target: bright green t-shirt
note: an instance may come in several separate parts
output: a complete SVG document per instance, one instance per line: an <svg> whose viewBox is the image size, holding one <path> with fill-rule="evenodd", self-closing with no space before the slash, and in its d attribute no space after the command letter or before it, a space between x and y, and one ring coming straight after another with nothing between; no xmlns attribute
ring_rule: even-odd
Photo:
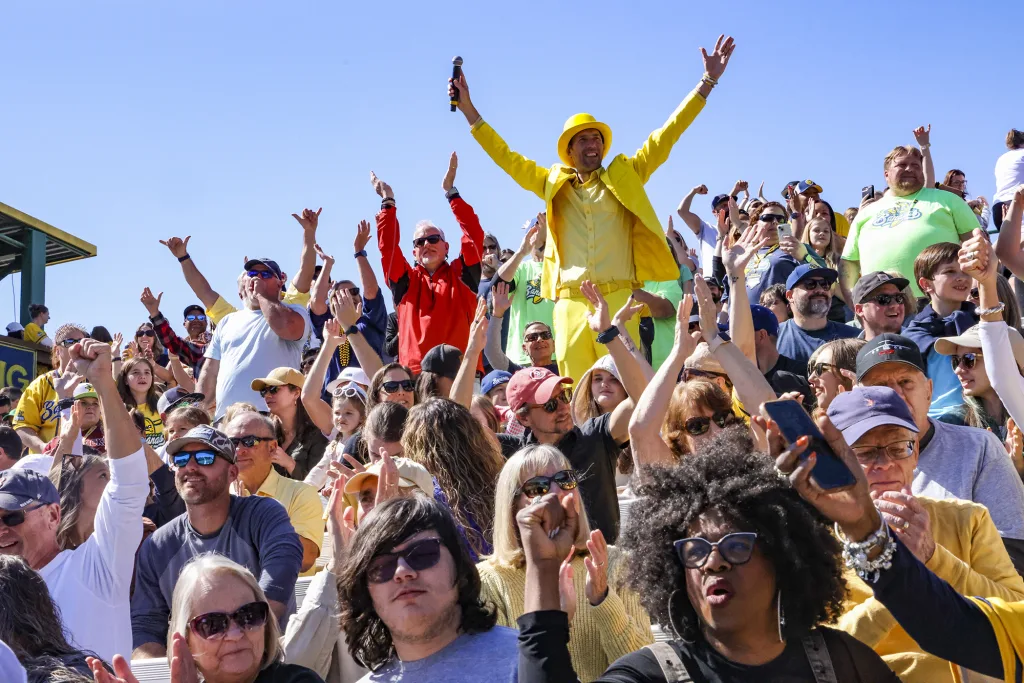
<svg viewBox="0 0 1024 683"><path fill-rule="evenodd" d="M511 295L509 315L509 326L506 347L506 355L512 362L524 367L531 365L530 358L524 352L522 348L525 327L533 322L542 322L553 330L553 314L554 302L541 297L541 283L543 262L535 261L528 255L520 264L515 272L513 280L515 288Z"/></svg>
<svg viewBox="0 0 1024 683"><path fill-rule="evenodd" d="M651 347L652 368L656 371L665 360L671 351L674 343L675 329L675 315L665 318L653 318L654 338ZM645 281L643 289L649 293L661 296L670 301L677 310L681 302L683 295L679 280L669 281Z"/></svg>
<svg viewBox="0 0 1024 683"><path fill-rule="evenodd" d="M917 296L924 296L914 277L914 260L926 247L943 242L960 243L962 235L967 235L980 226L977 217L963 199L945 190L925 188L916 193L902 197L888 195L871 204L860 212L852 226L841 259L859 261L860 273L865 274L876 271L897 271L910 281L912 289Z"/></svg>

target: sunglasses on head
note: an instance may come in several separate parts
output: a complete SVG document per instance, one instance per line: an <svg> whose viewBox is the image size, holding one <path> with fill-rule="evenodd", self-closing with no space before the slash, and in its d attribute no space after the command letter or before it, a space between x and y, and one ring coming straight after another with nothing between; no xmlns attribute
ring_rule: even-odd
<svg viewBox="0 0 1024 683"><path fill-rule="evenodd" d="M217 454L211 450L202 450L192 452L184 451L180 451L172 456L172 461L176 468L184 468L188 463L192 457L195 457L196 463L201 466L210 466L214 464Z"/></svg>
<svg viewBox="0 0 1024 683"><path fill-rule="evenodd" d="M895 294L880 294L865 300L865 302L872 302L876 303L880 306L888 306L893 303L900 305L904 305L906 302L905 296L901 293Z"/></svg>
<svg viewBox="0 0 1024 683"><path fill-rule="evenodd" d="M261 443L272 441L273 437L260 437L253 435L248 435L241 437L232 437L229 439L235 447L243 446L247 448L252 448Z"/></svg>
<svg viewBox="0 0 1024 683"><path fill-rule="evenodd" d="M684 428L689 435L694 436L699 436L708 432L712 419L717 426L724 429L737 420L731 411L726 410L714 413L711 417L703 416L697 416L688 418L684 424Z"/></svg>
<svg viewBox="0 0 1024 683"><path fill-rule="evenodd" d="M146 330L140 330L136 332L136 337L155 337L155 333L154 330L148 329Z"/></svg>
<svg viewBox="0 0 1024 683"><path fill-rule="evenodd" d="M247 270L247 276L251 278L260 278L266 280L272 279L277 276L271 271L269 270Z"/></svg>
<svg viewBox="0 0 1024 683"><path fill-rule="evenodd" d="M534 342L541 340L552 340L552 333L549 331L541 331L539 332L529 333L524 336L524 341L529 343Z"/></svg>
<svg viewBox="0 0 1024 683"><path fill-rule="evenodd" d="M759 222L766 222L764 223L772 222L781 223L785 222L786 218L784 215L778 214L762 214L759 218Z"/></svg>
<svg viewBox="0 0 1024 683"><path fill-rule="evenodd" d="M749 561L752 555L758 535L754 532L738 532L725 535L718 541L713 543L701 538L688 538L675 541L673 545L680 560L685 568L702 568L716 548L723 559L733 565L741 565Z"/></svg>
<svg viewBox="0 0 1024 683"><path fill-rule="evenodd" d="M819 278L804 279L796 286L798 286L806 291L814 291L817 289L826 290L826 291L830 289L831 285L827 280Z"/></svg>
<svg viewBox="0 0 1024 683"><path fill-rule="evenodd" d="M393 579L398 567L399 560L403 560L408 567L414 571L422 571L435 566L441 558L441 538L427 538L412 543L402 550L388 553L383 553L373 558L367 570L367 578L370 583L385 583Z"/></svg>
<svg viewBox="0 0 1024 683"><path fill-rule="evenodd" d="M82 341L82 338L67 338L57 343L66 348L69 348Z"/></svg>
<svg viewBox="0 0 1024 683"><path fill-rule="evenodd" d="M979 352L970 352L962 355L951 355L950 358L953 371L955 370L961 365L967 369L973 369L975 366L978 358L983 357L983 354Z"/></svg>
<svg viewBox="0 0 1024 683"><path fill-rule="evenodd" d="M227 633L233 621L242 631L251 631L261 628L266 622L269 615L269 605L265 602L253 602L242 606L232 613L214 612L203 614L193 618L188 624L190 629L199 637L208 640L221 638Z"/></svg>
<svg viewBox="0 0 1024 683"><path fill-rule="evenodd" d="M570 403L571 397L567 389L542 404L531 404L530 407L542 408L546 413L555 413L558 409L559 402L566 404Z"/></svg>
<svg viewBox="0 0 1024 683"><path fill-rule="evenodd" d="M577 489L578 481L576 474L573 470L562 470L550 476L536 476L529 479L516 489L515 495L517 498L520 494L524 494L530 498L545 495L550 491L552 483L557 484L563 491L567 491Z"/></svg>
<svg viewBox="0 0 1024 683"><path fill-rule="evenodd" d="M415 247L419 248L423 247L427 243L434 245L438 244L441 240L441 236L436 234L414 239L413 243Z"/></svg>
<svg viewBox="0 0 1024 683"><path fill-rule="evenodd" d="M203 314L190 314L184 317L186 321L207 321L207 316Z"/></svg>
<svg viewBox="0 0 1024 683"><path fill-rule="evenodd" d="M37 505L25 509L14 511L0 518L0 523L7 527L14 527L19 526L24 523L27 513L40 508L44 506L41 505Z"/></svg>
<svg viewBox="0 0 1024 683"><path fill-rule="evenodd" d="M385 393L392 394L396 393L400 391L405 392L412 392L415 386L413 380L396 380L392 381L386 381L382 383L381 387Z"/></svg>
<svg viewBox="0 0 1024 683"><path fill-rule="evenodd" d="M280 386L266 386L258 391L262 397L269 395L276 395L281 388Z"/></svg>
<svg viewBox="0 0 1024 683"><path fill-rule="evenodd" d="M684 368L681 377L684 382L693 379L705 379L714 380L720 378L724 379L727 383L731 384L727 374L705 371L693 368Z"/></svg>

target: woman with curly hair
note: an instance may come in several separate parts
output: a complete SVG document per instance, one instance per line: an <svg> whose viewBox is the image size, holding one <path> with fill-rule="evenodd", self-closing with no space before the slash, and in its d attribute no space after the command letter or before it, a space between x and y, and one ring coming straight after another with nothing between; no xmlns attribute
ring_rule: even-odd
<svg viewBox="0 0 1024 683"><path fill-rule="evenodd" d="M435 479L435 498L449 506L475 562L492 552L492 533L496 484L504 462L498 443L480 424L465 407L446 399L433 398L412 408L409 412L402 438L404 456L424 466Z"/></svg>
<svg viewBox="0 0 1024 683"><path fill-rule="evenodd" d="M824 624L834 622L841 612L845 590L839 544L818 513L796 493L764 454L751 451L744 428L727 429L675 467L660 469L641 489L620 545L628 554L627 584L637 592L648 613L674 635L674 640L635 651L614 663L598 681L640 683L691 680L697 683L723 683L783 680L794 683L898 682L898 678L868 646ZM517 515L527 561L526 613L520 620L520 683L577 681L566 646L569 631L565 613L558 611L558 566L571 547L578 522L574 504L548 494Z"/></svg>

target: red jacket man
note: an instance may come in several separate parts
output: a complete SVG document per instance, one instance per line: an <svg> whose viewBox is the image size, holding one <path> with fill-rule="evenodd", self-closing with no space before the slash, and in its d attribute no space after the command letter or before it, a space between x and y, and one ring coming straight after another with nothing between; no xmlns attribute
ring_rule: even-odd
<svg viewBox="0 0 1024 683"><path fill-rule="evenodd" d="M423 356L436 345L446 343L465 351L476 306L476 294L481 275L481 259L484 234L473 208L461 198L453 185L458 157L453 153L449 169L443 183L452 211L462 230L461 251L459 258L452 263L448 263L449 246L442 231L427 221L418 223L413 235L415 265L411 267L400 249L400 234L394 198L390 187L371 173L371 180L382 201L381 210L377 215L378 243L382 258L382 267L398 313L399 361L418 374Z"/></svg>

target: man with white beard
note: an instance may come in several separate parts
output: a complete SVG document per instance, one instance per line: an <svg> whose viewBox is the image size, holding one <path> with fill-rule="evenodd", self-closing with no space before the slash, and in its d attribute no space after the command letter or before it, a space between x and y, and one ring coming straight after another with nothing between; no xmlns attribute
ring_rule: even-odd
<svg viewBox="0 0 1024 683"><path fill-rule="evenodd" d="M777 341L777 348L780 354L806 364L815 349L825 343L837 339L858 337L859 330L850 326L828 320L827 315L831 305L832 292L839 274L831 268L820 268L813 264L802 264L792 271L786 282L786 297L791 306L793 317L780 325Z"/></svg>

